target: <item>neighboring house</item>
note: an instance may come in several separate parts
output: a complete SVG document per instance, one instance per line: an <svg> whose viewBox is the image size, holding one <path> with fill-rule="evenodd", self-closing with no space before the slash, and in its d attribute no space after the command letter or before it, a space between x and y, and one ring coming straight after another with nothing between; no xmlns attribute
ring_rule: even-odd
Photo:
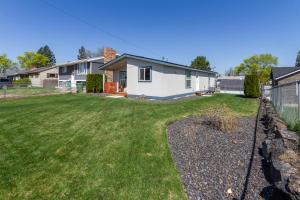
<svg viewBox="0 0 300 200"><path fill-rule="evenodd" d="M217 85L220 92L220 93L237 94L244 94L244 76L220 76L222 77L218 77L217 81Z"/></svg>
<svg viewBox="0 0 300 200"><path fill-rule="evenodd" d="M89 58L88 59L78 60L57 65L59 73L58 78L58 82L59 88L69 88L76 89L76 85L81 82L84 86L86 83L87 74L101 74L104 72L98 68L103 65L103 64L113 59L117 56L116 51L111 48L104 48L103 51L103 56L99 57Z"/></svg>
<svg viewBox="0 0 300 200"><path fill-rule="evenodd" d="M215 72L195 69L190 67L174 63L128 54L124 54L98 68L105 71L106 74L111 73L112 75L111 81L115 83L117 92L124 92L130 97L136 97L143 96L152 99L162 99L175 98L195 94L195 92L202 91L214 90L215 86L215 80L216 76Z"/></svg>
<svg viewBox="0 0 300 200"><path fill-rule="evenodd" d="M28 76L31 81L32 86L37 87L55 87L57 86L58 76L58 69L56 66L52 66L50 67L45 67L37 68L27 71Z"/></svg>
<svg viewBox="0 0 300 200"><path fill-rule="evenodd" d="M293 82L298 81L300 80L300 68L298 67L273 67L271 73L271 77L272 85L275 86L284 84Z"/></svg>
<svg viewBox="0 0 300 200"><path fill-rule="evenodd" d="M8 69L5 71L5 75L4 73L0 73L0 77L9 78L7 79L14 80L19 80L19 79L28 77L27 72L24 70L22 70L18 67L13 67Z"/></svg>

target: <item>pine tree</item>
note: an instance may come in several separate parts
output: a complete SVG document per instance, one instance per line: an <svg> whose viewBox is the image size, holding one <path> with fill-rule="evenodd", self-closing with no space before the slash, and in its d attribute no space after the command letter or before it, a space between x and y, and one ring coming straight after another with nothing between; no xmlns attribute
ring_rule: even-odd
<svg viewBox="0 0 300 200"><path fill-rule="evenodd" d="M78 60L80 60L88 58L88 56L86 50L82 45L81 47L78 52L79 52L78 57L77 55Z"/></svg>
<svg viewBox="0 0 300 200"><path fill-rule="evenodd" d="M36 52L38 53L47 57L48 57L49 61L49 65L54 65L56 63L56 59L54 54L51 50L48 45L46 45L42 47Z"/></svg>
<svg viewBox="0 0 300 200"><path fill-rule="evenodd" d="M299 50L297 55L295 67L300 67L300 52Z"/></svg>

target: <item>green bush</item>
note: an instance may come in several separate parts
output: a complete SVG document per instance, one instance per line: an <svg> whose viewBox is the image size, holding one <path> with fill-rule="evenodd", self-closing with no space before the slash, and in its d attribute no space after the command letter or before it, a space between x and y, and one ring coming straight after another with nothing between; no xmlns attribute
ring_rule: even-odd
<svg viewBox="0 0 300 200"><path fill-rule="evenodd" d="M103 75L101 74L89 74L87 75L86 86L86 91L89 93L98 93L103 91Z"/></svg>
<svg viewBox="0 0 300 200"><path fill-rule="evenodd" d="M259 79L257 75L247 75L245 76L244 85L244 93L246 97L255 98L259 97L260 93L259 86Z"/></svg>
<svg viewBox="0 0 300 200"><path fill-rule="evenodd" d="M24 78L17 80L13 80L13 84L16 85L31 85L31 80L28 78Z"/></svg>

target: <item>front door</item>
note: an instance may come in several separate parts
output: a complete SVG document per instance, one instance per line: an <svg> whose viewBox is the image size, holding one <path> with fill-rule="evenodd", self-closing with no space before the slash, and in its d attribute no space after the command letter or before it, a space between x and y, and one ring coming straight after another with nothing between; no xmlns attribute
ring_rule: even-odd
<svg viewBox="0 0 300 200"><path fill-rule="evenodd" d="M200 78L197 74L196 79L196 88L195 86L196 90L196 91L200 91Z"/></svg>
<svg viewBox="0 0 300 200"><path fill-rule="evenodd" d="M127 79L127 75L126 71L120 71L119 74L119 91L124 92L125 87L126 89Z"/></svg>

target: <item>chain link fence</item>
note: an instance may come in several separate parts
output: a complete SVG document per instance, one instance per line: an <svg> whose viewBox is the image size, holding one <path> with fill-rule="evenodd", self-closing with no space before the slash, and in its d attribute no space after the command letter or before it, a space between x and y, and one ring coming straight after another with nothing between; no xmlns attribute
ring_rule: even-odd
<svg viewBox="0 0 300 200"><path fill-rule="evenodd" d="M44 87L46 88L40 87L34 87L30 84L9 84L7 85L4 84L0 85L0 99L7 98L21 97L32 96L37 96L53 94L58 94L63 92L59 89L54 87Z"/></svg>
<svg viewBox="0 0 300 200"><path fill-rule="evenodd" d="M269 88L264 88L262 93L264 97L269 98L281 118L283 119L292 127L299 123L300 118L299 101L300 103L299 92L299 86L300 82L299 81L272 87L268 89Z"/></svg>

